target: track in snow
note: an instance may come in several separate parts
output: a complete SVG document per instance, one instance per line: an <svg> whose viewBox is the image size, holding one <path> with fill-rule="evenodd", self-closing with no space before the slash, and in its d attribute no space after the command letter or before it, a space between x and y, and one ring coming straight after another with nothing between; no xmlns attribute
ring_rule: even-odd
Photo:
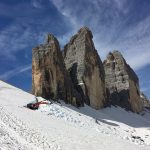
<svg viewBox="0 0 150 150"><path fill-rule="evenodd" d="M3 149L11 150L15 149L24 150L35 150L33 149L40 150L47 150L51 149L52 150L60 150L61 148L61 147L54 144L53 146L50 142L49 142L45 136L43 136L38 132L33 129L29 128L25 123L14 116L6 111L4 108L5 107L0 106L0 150L5 150Z"/></svg>

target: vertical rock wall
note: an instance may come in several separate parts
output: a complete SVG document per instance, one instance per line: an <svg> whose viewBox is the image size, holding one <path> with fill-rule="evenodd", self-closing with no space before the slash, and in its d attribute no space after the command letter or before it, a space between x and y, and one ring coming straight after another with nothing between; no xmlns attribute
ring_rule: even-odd
<svg viewBox="0 0 150 150"><path fill-rule="evenodd" d="M60 47L58 42L56 38L52 35L48 34L46 43L33 48L32 71L32 87L33 93L37 96L41 96L47 99L51 98L58 99L62 99L71 104L78 106L83 106L84 102L94 108L99 109L107 104L118 105L134 112L138 112L142 111L143 107L143 103L140 97L139 82L138 78L136 74L126 62L120 52L116 51L109 53L106 60L102 63L92 40L93 36L91 32L87 27L84 27L79 30L77 34L72 37L69 42L64 48L63 52L60 51Z"/></svg>
<svg viewBox="0 0 150 150"><path fill-rule="evenodd" d="M58 99L62 99L66 101L67 102L72 103L73 99L74 99L80 103L81 99L80 100L80 95L74 90L73 89L72 84L70 78L67 73L60 48L59 44L57 40L53 35L49 34L48 34L46 43L37 47L33 48L32 69L32 87L33 93L37 96L41 96L47 99L51 98Z"/></svg>
<svg viewBox="0 0 150 150"><path fill-rule="evenodd" d="M75 88L82 95L82 99L83 99L85 103L91 106L96 109L98 109L104 106L105 100L105 92L104 69L102 63L98 54L94 46L94 44L92 40L93 36L91 32L87 27L84 27L79 30L77 34L72 37L70 41L65 47L63 52L65 64L67 69L70 73L71 78Z"/></svg>
<svg viewBox="0 0 150 150"><path fill-rule="evenodd" d="M120 52L116 51L113 52L108 54L107 58L104 62L104 65L106 77L106 89L109 100L111 104L118 105L134 112L138 112L142 111L143 105L142 107L142 102L140 97L139 82L137 75L135 73L127 63L123 57Z"/></svg>

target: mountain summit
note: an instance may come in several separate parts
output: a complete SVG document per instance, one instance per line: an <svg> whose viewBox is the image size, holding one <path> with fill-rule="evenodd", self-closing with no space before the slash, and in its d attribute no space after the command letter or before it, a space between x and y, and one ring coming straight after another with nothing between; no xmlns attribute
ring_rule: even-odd
<svg viewBox="0 0 150 150"><path fill-rule="evenodd" d="M140 95L139 80L137 76L131 67L127 63L119 51L114 51L109 53L106 59L103 64L94 45L93 39L93 35L88 27L82 27L75 35L71 37L70 41L65 45L63 51L61 52L58 40L51 34L47 34L46 43L37 47L33 49L32 68L32 85L33 93L37 96L41 96L47 99L53 98L54 100L62 99L66 102L74 105L79 107L84 105L84 103L92 107L92 108L99 109L108 106L113 105L117 105L137 113L141 112L143 109L143 103Z"/></svg>

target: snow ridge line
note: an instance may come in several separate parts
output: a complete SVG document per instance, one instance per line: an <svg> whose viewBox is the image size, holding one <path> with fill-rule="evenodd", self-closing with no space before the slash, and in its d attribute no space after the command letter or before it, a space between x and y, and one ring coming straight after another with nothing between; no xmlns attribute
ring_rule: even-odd
<svg viewBox="0 0 150 150"><path fill-rule="evenodd" d="M61 149L60 146L54 145L56 146L52 146L48 141L45 136L43 136L39 133L33 129L29 128L24 122L18 119L14 116L5 110L3 106L0 106L0 118L3 123L17 133L21 138L25 139L25 141L43 150L59 150Z"/></svg>

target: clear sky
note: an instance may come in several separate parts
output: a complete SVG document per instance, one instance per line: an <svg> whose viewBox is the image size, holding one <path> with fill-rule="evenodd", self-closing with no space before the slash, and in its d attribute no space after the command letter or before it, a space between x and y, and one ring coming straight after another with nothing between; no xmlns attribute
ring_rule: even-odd
<svg viewBox="0 0 150 150"><path fill-rule="evenodd" d="M139 77L141 90L150 98L150 0L0 0L0 79L12 84L27 91L31 91L31 68L32 48L38 44L43 43L45 35L49 32L55 35L60 42L61 48L64 45L77 30L83 26L87 26L93 31L95 46L98 51L101 58L103 61L105 59L108 52L113 50L117 50L121 51L127 62L136 72Z"/></svg>

